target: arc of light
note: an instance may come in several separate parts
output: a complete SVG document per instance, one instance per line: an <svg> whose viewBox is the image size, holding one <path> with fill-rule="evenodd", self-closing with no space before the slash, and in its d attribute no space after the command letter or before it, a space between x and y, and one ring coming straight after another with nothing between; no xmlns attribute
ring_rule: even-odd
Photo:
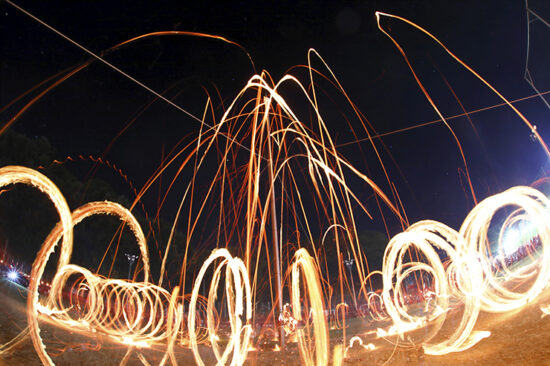
<svg viewBox="0 0 550 366"><path fill-rule="evenodd" d="M402 17L378 11L375 13L379 29L388 36L401 51L403 55L403 52L397 43L380 25L380 17L383 16L396 19L410 25L423 33L440 45L451 57L475 76L484 84L489 88L515 112L537 138L537 140L545 152L548 158L550 158L550 150L538 132L522 113L512 104L487 81L453 53L437 38L432 34L418 25Z"/></svg>
<svg viewBox="0 0 550 366"><path fill-rule="evenodd" d="M72 249L73 233L72 229L73 225L70 209L64 197L54 183L41 173L28 168L16 166L7 166L0 169L0 187L11 184L22 183L36 188L47 195L54 205L60 217L59 231L63 238L60 252L59 267L69 262ZM45 347L38 335L39 332L36 305L38 304L38 287L48 258L54 250L53 246L47 247L43 245L38 254L33 264L29 282L29 295L27 299L27 317L29 324L29 331L34 346L43 364L53 365L53 362L45 351Z"/></svg>

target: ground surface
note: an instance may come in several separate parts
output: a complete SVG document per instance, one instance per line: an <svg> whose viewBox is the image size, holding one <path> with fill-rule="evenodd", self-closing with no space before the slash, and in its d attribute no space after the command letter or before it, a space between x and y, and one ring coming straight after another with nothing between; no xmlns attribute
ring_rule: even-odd
<svg viewBox="0 0 550 366"><path fill-rule="evenodd" d="M491 366L495 365L550 366L550 316L541 317L540 305L550 303L550 294L547 294L517 313L504 315L482 314L476 326L477 330L491 330L491 336L470 349L460 353L454 353L443 356L426 356L419 348L407 347L395 347L387 341L376 338L374 334L362 335L365 343L373 342L377 348L370 352L356 345L349 351L343 365L380 365L395 366L400 365L449 366L476 365ZM42 328L48 349L57 365L118 365L124 356L126 349L120 346L81 336L44 324ZM26 327L24 311L25 289L1 283L0 288L0 343L8 342ZM291 343L284 351L272 351L270 344L262 350L251 352L246 364L250 366L302 365L296 344ZM20 345L0 356L0 366L9 365L40 365L40 362L28 337ZM191 365L196 364L189 349L177 348L178 365ZM159 351L149 350L142 353L152 365L158 364L162 353ZM215 364L208 348L202 347L207 365ZM143 365L135 355L129 360L128 365ZM337 339L338 332L331 332L332 337ZM444 328L442 332L443 336L449 331ZM333 345L337 344L339 340L333 340Z"/></svg>

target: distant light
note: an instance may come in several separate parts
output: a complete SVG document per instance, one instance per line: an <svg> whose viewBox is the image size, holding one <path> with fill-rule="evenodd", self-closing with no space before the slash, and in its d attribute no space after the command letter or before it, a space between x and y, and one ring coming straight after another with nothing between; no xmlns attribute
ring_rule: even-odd
<svg viewBox="0 0 550 366"><path fill-rule="evenodd" d="M518 228L509 228L505 234L503 242L503 249L506 256L510 255L515 252L520 245L521 243L521 234Z"/></svg>
<svg viewBox="0 0 550 366"><path fill-rule="evenodd" d="M11 279L9 280L13 281L17 280L18 276L18 272L13 270L12 270L10 271L9 271L7 275L8 279Z"/></svg>

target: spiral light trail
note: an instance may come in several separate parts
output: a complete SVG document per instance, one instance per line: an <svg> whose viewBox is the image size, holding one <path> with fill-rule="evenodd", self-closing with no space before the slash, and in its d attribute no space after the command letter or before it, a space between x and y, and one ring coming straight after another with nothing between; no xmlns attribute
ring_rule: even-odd
<svg viewBox="0 0 550 366"><path fill-rule="evenodd" d="M521 309L542 297L550 282L550 201L542 192L530 187L514 187L479 201L467 216L458 231L431 219L410 225L403 205L378 149L370 136L376 133L349 98L331 70L317 52L311 49L308 55L309 84L303 85L296 76L286 75L276 83L266 71L253 76L225 110L221 119L207 123L208 112L199 120L205 128L189 143L175 146L151 176L128 209L109 201L87 203L71 212L62 192L44 174L22 166L0 167L0 189L13 184L26 184L44 193L54 205L60 220L43 242L32 265L26 309L29 335L42 364L55 365L39 325L43 319L60 328L88 335L102 335L128 351L119 364L124 365L134 355L147 366L146 348L162 349L159 365L178 363L175 347L189 346L197 365L207 365L203 343L219 365L242 366L256 343L255 306L263 294L270 299L273 328L278 327L276 319L297 344L302 363L309 366L342 365L350 348L358 345L369 352L377 349L363 333L351 334L347 315L354 306L360 316L385 324L371 333L396 345L410 341L421 346L426 354L439 355L464 351L490 336L490 331L476 329L481 312L508 313ZM112 215L131 231L140 253L139 282L101 276L89 269L71 263L74 226L94 215ZM349 102L370 141L390 193L347 161L339 152L319 111L314 71L310 60L316 56L329 72L326 78ZM184 170L193 172L180 197L179 206L165 251L158 250L162 261L159 284L153 284L147 237L131 211L170 168L178 168L161 200L161 207ZM359 240L357 219L379 215L387 226L383 211L390 212L402 231L390 239L385 250L381 271L371 271ZM172 240L179 220L185 221L185 239L178 283L165 289L162 285L173 250ZM508 104L528 128L533 126L497 91L428 32L403 18L376 12L378 22L384 16L404 22L423 32ZM187 257L200 237L200 230L209 231L213 222L217 225L204 248L215 248L193 274ZM313 121L309 126L279 90L293 87L304 99ZM38 293L46 267L56 249L60 254L48 295ZM369 210L348 182L352 179L372 191L379 211ZM419 86L441 118L446 123L414 71L401 47L379 23L380 30L391 39L405 58ZM477 202L465 155L454 131L447 125L460 152L473 200ZM52 89L90 63L72 69L23 108L21 113ZM112 52L148 37L168 34L189 36L188 32L161 32L133 38L114 47ZM348 278L342 259L345 252L360 281L359 292L355 291L352 273ZM25 331L1 348L0 353L23 341ZM372 277L381 275L382 289L372 290ZM223 38L197 33L202 38L220 40L242 47ZM326 237L333 239L334 251L327 255ZM548 147L536 131L536 139L548 155ZM329 273L329 262L334 262L338 273ZM540 307L543 316L550 313L548 304ZM280 342L276 331L263 332ZM511 260L521 246L523 254ZM421 335L410 335L417 329L424 329ZM13 125L20 113L8 122ZM199 174L209 175L199 182Z"/></svg>

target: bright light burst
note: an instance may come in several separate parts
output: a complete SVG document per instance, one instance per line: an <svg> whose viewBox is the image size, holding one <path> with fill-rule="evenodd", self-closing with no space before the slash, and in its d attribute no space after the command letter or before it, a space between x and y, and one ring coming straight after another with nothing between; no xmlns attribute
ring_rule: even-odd
<svg viewBox="0 0 550 366"><path fill-rule="evenodd" d="M14 270L10 270L7 274L7 278L12 281L16 281L17 280L19 276L18 272Z"/></svg>

